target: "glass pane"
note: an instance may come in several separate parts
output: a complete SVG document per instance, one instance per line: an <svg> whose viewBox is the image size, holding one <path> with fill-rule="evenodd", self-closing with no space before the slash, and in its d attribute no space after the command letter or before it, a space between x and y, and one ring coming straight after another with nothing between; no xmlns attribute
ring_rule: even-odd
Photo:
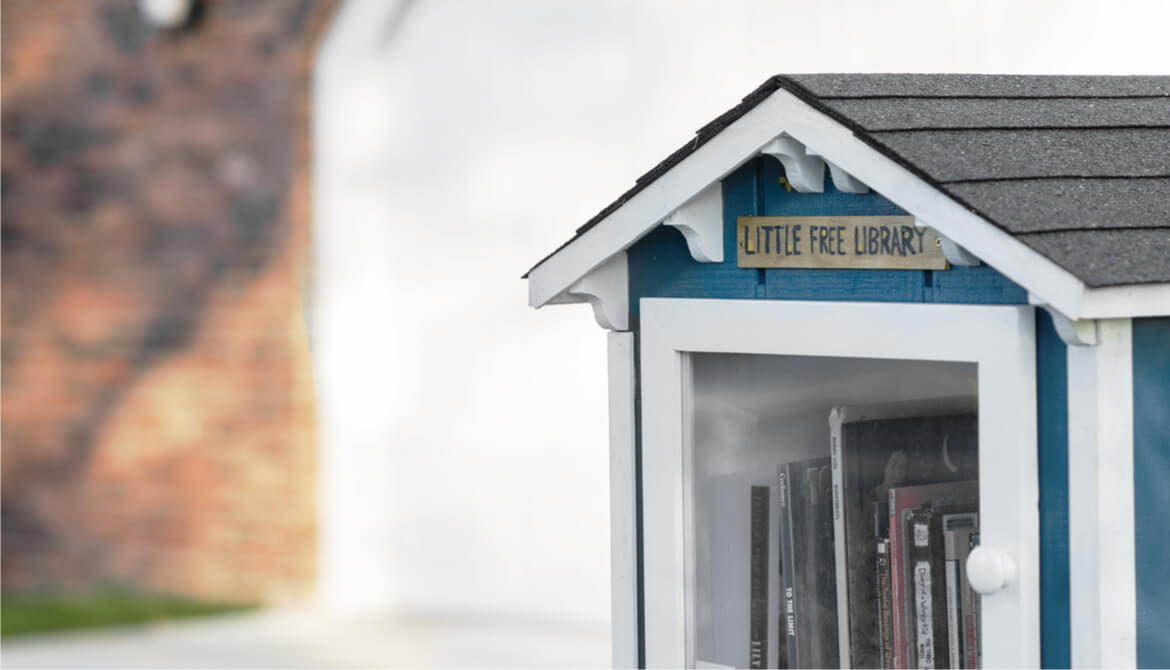
<svg viewBox="0 0 1170 670"><path fill-rule="evenodd" d="M837 668L846 652L853 667L978 668L979 601L966 583L964 559L978 539L977 372L974 363L724 354L691 354L693 419L689 433L692 482L689 526L694 597L690 614L697 666Z"/></svg>

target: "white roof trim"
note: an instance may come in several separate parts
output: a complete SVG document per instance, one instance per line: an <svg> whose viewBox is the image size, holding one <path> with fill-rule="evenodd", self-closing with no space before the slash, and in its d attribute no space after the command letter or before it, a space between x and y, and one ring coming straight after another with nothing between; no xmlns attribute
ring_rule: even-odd
<svg viewBox="0 0 1170 670"><path fill-rule="evenodd" d="M597 324L606 330L623 331L628 330L629 307L628 302L628 268L627 257L624 252L619 252L577 281L564 292L549 302L557 304L587 302L592 306Z"/></svg>
<svg viewBox="0 0 1170 670"><path fill-rule="evenodd" d="M1091 289L1075 276L950 197L853 135L852 131L784 89L776 91L576 239L532 270L529 275L529 306L538 307L548 303L611 256L628 248L678 208L755 156L761 149L784 132L921 220L927 221L934 229L1072 320L1170 315L1170 283L1135 285Z"/></svg>

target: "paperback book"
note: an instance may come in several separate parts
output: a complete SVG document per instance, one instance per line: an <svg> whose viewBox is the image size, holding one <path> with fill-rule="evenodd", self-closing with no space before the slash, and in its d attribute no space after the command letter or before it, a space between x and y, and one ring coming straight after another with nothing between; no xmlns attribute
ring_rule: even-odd
<svg viewBox="0 0 1170 670"><path fill-rule="evenodd" d="M782 495L780 523L785 529L781 536L786 624L786 660L788 668L817 668L836 667L839 662L837 631L836 576L833 546L833 529L831 496L832 484L830 458L820 458L783 464L779 469L778 478Z"/></svg>
<svg viewBox="0 0 1170 670"><path fill-rule="evenodd" d="M898 553L894 512L890 507L889 546L891 608L891 659L883 658L882 608L879 595L878 548L881 538L874 522L875 506L887 502L891 489L977 479L978 474L977 415L972 413L871 418L861 409L833 408L829 418L835 551L837 571L838 653L842 667L907 667L896 642L905 638L897 613L904 592L893 564Z"/></svg>
<svg viewBox="0 0 1170 670"><path fill-rule="evenodd" d="M971 481L892 488L889 493L891 589L892 593L893 652L892 667L908 667L929 668L952 667L949 663L945 565L945 537L941 523L943 515L974 512L978 499L978 482Z"/></svg>

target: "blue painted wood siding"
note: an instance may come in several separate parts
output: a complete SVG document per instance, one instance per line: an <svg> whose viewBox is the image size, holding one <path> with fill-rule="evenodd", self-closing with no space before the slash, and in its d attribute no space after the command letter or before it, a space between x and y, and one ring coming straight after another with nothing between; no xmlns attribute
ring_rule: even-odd
<svg viewBox="0 0 1170 670"><path fill-rule="evenodd" d="M1067 348L1056 332L1051 317L1043 310L1036 310L1036 338L1038 441L1039 509L1041 631L1041 665L1045 668L1071 668L1068 499L1068 433Z"/></svg>
<svg viewBox="0 0 1170 670"><path fill-rule="evenodd" d="M826 175L824 194L804 194L789 190L783 181L781 164L772 158L757 158L741 167L723 180L724 262L716 264L694 262L680 233L669 227L658 227L628 250L630 277L630 306L636 322L640 297L818 300L1008 304L1026 304L1026 291L987 266L953 268L949 271L899 270L747 269L736 267L736 218L742 216L891 215L906 215L904 211L877 193L847 194L836 190Z"/></svg>
<svg viewBox="0 0 1170 670"><path fill-rule="evenodd" d="M783 170L775 159L761 157L748 162L723 180L724 263L697 263L691 257L681 232L661 225L628 250L631 329L638 331L640 298L649 297L993 304L1027 304L1026 291L989 267L956 267L946 271L898 270L740 269L736 261L736 219L740 216L897 215L907 213L877 193L848 194L837 191L827 175L823 194L803 194L789 189L782 180ZM1037 311L1038 460L1040 482L1041 596L1042 664L1046 667L1069 667L1067 427L1067 385L1066 350L1046 313ZM640 453L640 429L636 450ZM1170 539L1162 539L1169 550Z"/></svg>
<svg viewBox="0 0 1170 670"><path fill-rule="evenodd" d="M1137 623L1137 667L1170 668L1170 513L1170 416L1170 318L1134 319L1133 325L1135 556Z"/></svg>

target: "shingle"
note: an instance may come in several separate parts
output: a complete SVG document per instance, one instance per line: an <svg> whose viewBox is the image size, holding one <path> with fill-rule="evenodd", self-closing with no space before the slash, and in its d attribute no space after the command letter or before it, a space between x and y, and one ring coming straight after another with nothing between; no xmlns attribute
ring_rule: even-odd
<svg viewBox="0 0 1170 670"><path fill-rule="evenodd" d="M578 229L579 237L781 87L848 127L856 136L1093 286L1170 281L1170 80L1170 76L855 75L828 74L771 77L736 106L699 130L689 141L636 181L633 187Z"/></svg>
<svg viewBox="0 0 1170 670"><path fill-rule="evenodd" d="M1062 76L922 74L810 74L806 75L790 75L786 77L819 98L876 96L881 97L926 96L931 97L1097 97L1170 96L1170 76Z"/></svg>
<svg viewBox="0 0 1170 670"><path fill-rule="evenodd" d="M1153 98L1016 99L924 98L855 98L827 100L826 105L870 131L933 128L1049 128L1058 127L1077 128L1100 127L1170 127L1170 97Z"/></svg>
<svg viewBox="0 0 1170 670"><path fill-rule="evenodd" d="M1064 231L1018 235L1018 239L1072 273L1092 287L1161 282L1170 282L1170 228L1149 229L1078 231Z"/></svg>
<svg viewBox="0 0 1170 670"><path fill-rule="evenodd" d="M1021 130L1005 130L882 131L873 134L874 139L938 182L961 180L1017 178L1056 176L1120 176L1133 177L1170 176L1170 129Z"/></svg>
<svg viewBox="0 0 1170 670"><path fill-rule="evenodd" d="M975 207L984 215L1012 233L1024 233L1074 229L1100 229L1170 227L1170 179L1130 179L1074 178L1069 179L1021 180L943 184L942 188Z"/></svg>

